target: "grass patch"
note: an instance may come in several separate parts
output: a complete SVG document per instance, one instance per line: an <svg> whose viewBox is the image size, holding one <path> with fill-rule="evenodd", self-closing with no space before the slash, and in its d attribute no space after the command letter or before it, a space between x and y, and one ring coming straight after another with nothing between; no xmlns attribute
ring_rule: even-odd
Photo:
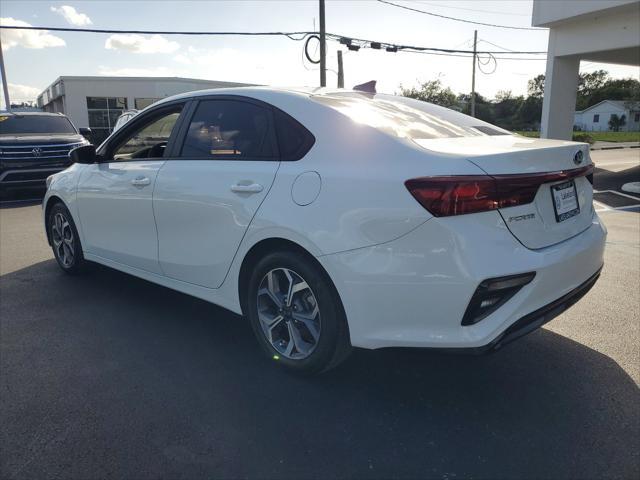
<svg viewBox="0 0 640 480"><path fill-rule="evenodd" d="M640 142L640 132L573 132L573 139L577 141L587 141L591 143L598 141L613 142ZM537 138L539 137L539 131L518 131L517 133L526 137Z"/></svg>
<svg viewBox="0 0 640 480"><path fill-rule="evenodd" d="M593 137L595 141L620 142L640 142L640 132L589 132L589 135Z"/></svg>

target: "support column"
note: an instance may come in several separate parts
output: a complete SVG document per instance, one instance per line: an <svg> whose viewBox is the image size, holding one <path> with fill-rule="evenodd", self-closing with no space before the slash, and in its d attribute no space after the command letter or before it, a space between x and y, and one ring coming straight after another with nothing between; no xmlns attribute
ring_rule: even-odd
<svg viewBox="0 0 640 480"><path fill-rule="evenodd" d="M541 137L565 140L570 140L572 136L576 99L579 76L579 57L575 56L567 57L553 57L553 48L549 48L549 56L547 60L547 66L545 80L543 105L541 123ZM550 47L553 42L550 38Z"/></svg>

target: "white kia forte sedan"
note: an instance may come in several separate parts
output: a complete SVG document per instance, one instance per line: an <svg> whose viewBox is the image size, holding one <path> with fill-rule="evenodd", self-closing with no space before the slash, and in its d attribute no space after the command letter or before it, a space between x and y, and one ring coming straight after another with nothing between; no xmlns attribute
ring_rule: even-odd
<svg viewBox="0 0 640 480"><path fill-rule="evenodd" d="M83 145L72 152L73 166L49 178L43 210L47 236L62 270L77 273L86 261L96 262L209 301L247 317L266 355L290 370L316 374L342 362L352 348L419 347L478 352L494 350L544 324L576 302L594 285L602 267L606 231L592 207L593 168L587 144L525 138L448 109L403 97L348 91L240 88L193 92L161 100L129 121L97 148Z"/></svg>

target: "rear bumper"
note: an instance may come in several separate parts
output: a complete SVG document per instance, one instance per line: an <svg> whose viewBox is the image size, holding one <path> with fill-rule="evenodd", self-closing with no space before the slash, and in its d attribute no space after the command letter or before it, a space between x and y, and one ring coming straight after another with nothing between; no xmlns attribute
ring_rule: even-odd
<svg viewBox="0 0 640 480"><path fill-rule="evenodd" d="M573 290L554 301L526 315L518 320L509 327L497 338L488 344L482 347L463 349L447 349L451 352L456 353L474 353L479 354L486 353L497 350L513 341L518 339L535 330L554 319L580 300L584 296L586 295L599 279L602 266L593 276Z"/></svg>
<svg viewBox="0 0 640 480"><path fill-rule="evenodd" d="M532 250L525 247L510 233L500 216L493 211L480 214L429 220L403 237L388 243L347 252L317 257L337 285L348 319L352 344L362 348L412 347L478 351L494 349L542 325L566 309L591 287L602 267L606 230L595 213L590 227L572 238L543 249ZM461 322L468 304L478 285L485 279L536 271L535 278L498 309L476 324L463 327Z"/></svg>

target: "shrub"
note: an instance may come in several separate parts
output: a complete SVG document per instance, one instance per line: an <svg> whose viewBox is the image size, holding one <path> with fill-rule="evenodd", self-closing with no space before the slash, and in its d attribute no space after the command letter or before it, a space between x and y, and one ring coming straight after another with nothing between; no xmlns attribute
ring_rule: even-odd
<svg viewBox="0 0 640 480"><path fill-rule="evenodd" d="M592 136L586 133L574 133L572 137L573 141L581 142L585 142L590 144L594 143L594 140Z"/></svg>

